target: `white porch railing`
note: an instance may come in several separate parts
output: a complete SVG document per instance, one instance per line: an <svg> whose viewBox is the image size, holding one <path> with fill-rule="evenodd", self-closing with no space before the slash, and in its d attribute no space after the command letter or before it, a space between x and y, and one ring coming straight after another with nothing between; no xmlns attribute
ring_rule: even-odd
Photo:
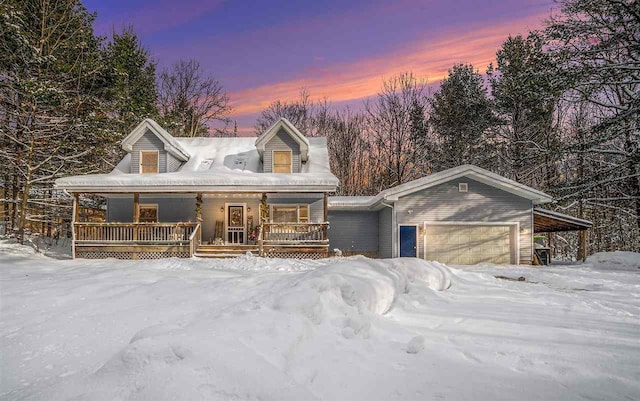
<svg viewBox="0 0 640 401"><path fill-rule="evenodd" d="M265 244L323 244L327 242L327 233L328 223L264 223L262 231L262 239Z"/></svg>
<svg viewBox="0 0 640 401"><path fill-rule="evenodd" d="M165 244L186 244L191 241L191 237L199 225L198 223L100 223L78 222L74 224L75 236L76 243L108 243L113 244L142 243Z"/></svg>

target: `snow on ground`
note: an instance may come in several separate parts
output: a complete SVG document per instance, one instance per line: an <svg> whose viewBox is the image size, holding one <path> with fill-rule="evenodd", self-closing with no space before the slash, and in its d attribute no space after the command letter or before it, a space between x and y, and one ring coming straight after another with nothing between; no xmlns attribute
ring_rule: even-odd
<svg viewBox="0 0 640 401"><path fill-rule="evenodd" d="M624 269L603 268L616 255L602 255L581 266L539 268L485 265L457 269L415 259L371 260L361 257L300 261L246 257L229 260L96 261L51 259L5 241L0 244L0 398L10 400L232 400L304 400L446 399L453 400L640 399L640 270L631 268L640 258L638 254L627 255Z"/></svg>

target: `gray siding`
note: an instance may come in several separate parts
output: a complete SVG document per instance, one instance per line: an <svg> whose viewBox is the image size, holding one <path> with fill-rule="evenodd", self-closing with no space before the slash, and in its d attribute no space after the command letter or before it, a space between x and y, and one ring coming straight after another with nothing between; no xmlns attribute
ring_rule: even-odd
<svg viewBox="0 0 640 401"><path fill-rule="evenodd" d="M422 225L424 221L499 222L518 222L520 226L520 261L532 261L532 246L533 230L532 205L531 201L474 180L464 177L402 197L396 203L397 224L417 224ZM418 253L420 257L424 257L424 236L419 235ZM464 193L459 192L458 184L462 182L468 183L468 192Z"/></svg>
<svg viewBox="0 0 640 401"><path fill-rule="evenodd" d="M309 204L309 221L316 223L323 222L324 216L323 194L318 194L313 197L304 196L306 197L284 197L268 198L266 202L270 205L277 204Z"/></svg>
<svg viewBox="0 0 640 401"><path fill-rule="evenodd" d="M274 137L265 144L265 149L263 155L263 171L266 173L273 173L272 165L273 161L272 152L275 150L292 150L292 173L301 173L301 154L299 145L284 129L280 129Z"/></svg>
<svg viewBox="0 0 640 401"><path fill-rule="evenodd" d="M378 258L392 258L392 239L393 235L392 224L392 209L388 207L385 207L378 212Z"/></svg>
<svg viewBox="0 0 640 401"><path fill-rule="evenodd" d="M225 203L237 203L239 204L246 203L247 208L251 208L251 212L247 211L247 222L250 216L253 218L253 223L254 227L259 225L259 215L260 199L257 197L237 198L213 197L208 197L205 195L203 199L202 212L203 219L202 226L202 241L209 242L215 240L215 227L217 220L224 224L225 218L225 210L224 212Z"/></svg>
<svg viewBox="0 0 640 401"><path fill-rule="evenodd" d="M131 158L131 173L139 173L140 159L140 151L145 150L157 150L159 154L159 172L162 173L167 172L167 153L164 149L164 144L155 134L148 130L132 147Z"/></svg>
<svg viewBox="0 0 640 401"><path fill-rule="evenodd" d="M195 196L186 195L183 197L166 197L158 196L140 195L139 204L158 204L158 217L160 222L182 222L195 221ZM133 196L125 197L107 197L107 222L133 222Z"/></svg>
<svg viewBox="0 0 640 401"><path fill-rule="evenodd" d="M166 172L174 172L178 170L181 166L182 162L169 153L167 153L167 163Z"/></svg>
<svg viewBox="0 0 640 401"><path fill-rule="evenodd" d="M337 248L344 251L378 252L378 213L367 211L330 211L328 215L330 226L328 233L331 250Z"/></svg>

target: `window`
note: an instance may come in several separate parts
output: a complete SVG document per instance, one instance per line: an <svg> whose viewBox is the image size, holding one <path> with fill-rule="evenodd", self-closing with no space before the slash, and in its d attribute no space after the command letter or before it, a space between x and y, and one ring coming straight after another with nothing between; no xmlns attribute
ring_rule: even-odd
<svg viewBox="0 0 640 401"><path fill-rule="evenodd" d="M140 173L158 173L158 151L141 151L140 158Z"/></svg>
<svg viewBox="0 0 640 401"><path fill-rule="evenodd" d="M292 173L292 151L273 151L273 173Z"/></svg>
<svg viewBox="0 0 640 401"><path fill-rule="evenodd" d="M309 210L308 205L273 205L271 211L271 221L277 223L309 223Z"/></svg>
<svg viewBox="0 0 640 401"><path fill-rule="evenodd" d="M140 204L139 207L139 222L149 222L153 223L158 222L158 206L155 204Z"/></svg>
<svg viewBox="0 0 640 401"><path fill-rule="evenodd" d="M459 192L468 192L468 184L466 183L459 183Z"/></svg>

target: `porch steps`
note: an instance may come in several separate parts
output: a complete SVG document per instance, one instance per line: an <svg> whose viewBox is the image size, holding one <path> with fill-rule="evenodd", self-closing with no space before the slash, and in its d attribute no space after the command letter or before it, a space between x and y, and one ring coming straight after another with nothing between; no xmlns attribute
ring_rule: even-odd
<svg viewBox="0 0 640 401"><path fill-rule="evenodd" d="M258 247L255 245L200 245L193 255L198 257L209 258L230 258L242 256L247 252L251 252L254 254L258 254Z"/></svg>

